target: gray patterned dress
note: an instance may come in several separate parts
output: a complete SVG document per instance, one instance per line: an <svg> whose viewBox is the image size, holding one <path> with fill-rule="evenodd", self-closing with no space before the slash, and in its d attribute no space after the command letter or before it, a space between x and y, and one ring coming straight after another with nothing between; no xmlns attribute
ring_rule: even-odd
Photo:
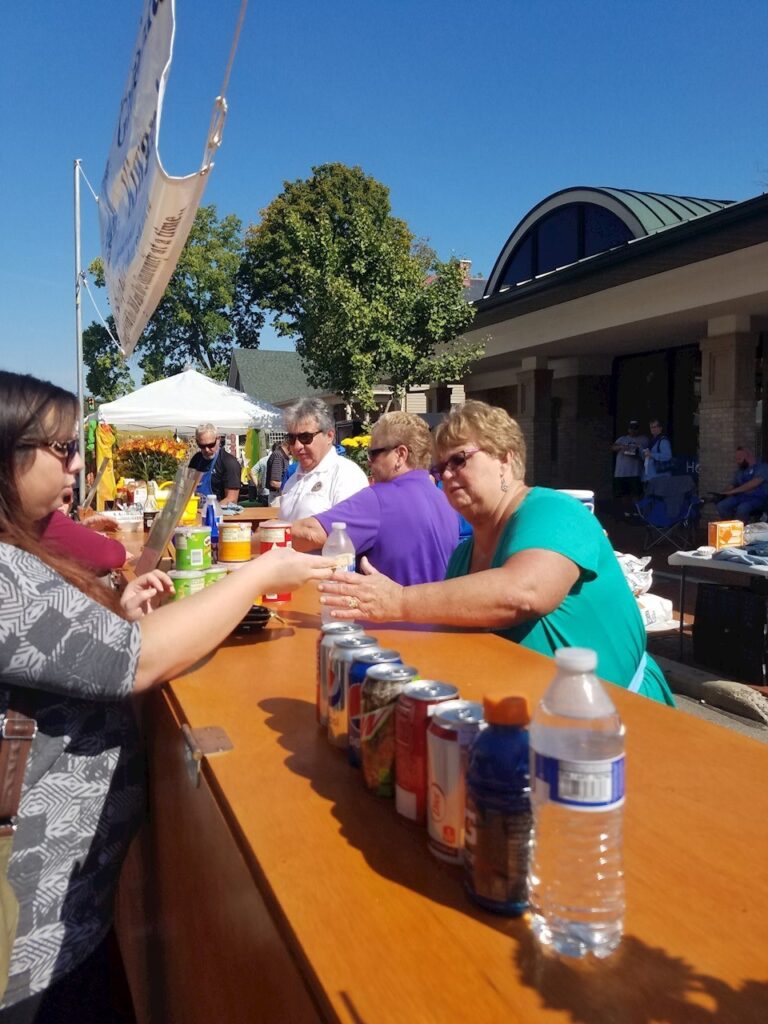
<svg viewBox="0 0 768 1024"><path fill-rule="evenodd" d="M110 927L115 889L122 862L143 810L143 763L129 696L133 691L140 646L140 630L74 588L35 557L0 542L0 712L11 702L37 719L38 729L28 764L8 877L20 902L20 920L11 963L9 984L2 1006L12 1005L46 988L80 964L97 947Z"/></svg>

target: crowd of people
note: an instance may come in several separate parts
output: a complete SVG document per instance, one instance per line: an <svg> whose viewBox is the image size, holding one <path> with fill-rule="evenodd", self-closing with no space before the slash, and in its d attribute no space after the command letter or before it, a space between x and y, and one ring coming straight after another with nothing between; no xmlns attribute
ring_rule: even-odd
<svg viewBox="0 0 768 1024"><path fill-rule="evenodd" d="M442 624L495 633L547 656L563 645L595 648L601 677L659 702L675 703L662 673L646 652L644 624L607 538L596 518L573 497L525 481L526 447L519 425L505 411L474 400L452 410L431 435L422 418L400 411L385 414L373 425L366 472L337 451L331 410L316 398L299 401L285 411L285 436L266 457L262 481L293 529L293 550L276 548L181 603L166 602L172 588L168 575L156 569L115 590L107 574L126 560L120 544L73 523L62 513L82 464L77 442L78 410L75 396L35 377L0 372L0 711L18 708L37 720L8 875L21 909L0 1022L105 1021L112 996L105 967L116 885L123 858L143 813L142 760L130 697L177 675L223 641L250 609L254 593L292 590L314 580L320 588L320 602L333 619ZM201 491L231 502L239 496L241 467L224 449L213 423L196 430L197 453L189 464L202 472ZM647 439L632 422L617 451L625 459L652 461L657 475L672 455L656 420ZM335 521L345 522L358 554L358 572L339 572L319 553ZM764 484L763 469L744 454L750 478Z"/></svg>

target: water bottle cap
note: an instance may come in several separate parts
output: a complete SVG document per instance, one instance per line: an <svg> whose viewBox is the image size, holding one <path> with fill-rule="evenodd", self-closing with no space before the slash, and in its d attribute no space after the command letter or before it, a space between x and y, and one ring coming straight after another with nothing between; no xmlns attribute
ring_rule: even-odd
<svg viewBox="0 0 768 1024"><path fill-rule="evenodd" d="M576 647L568 647L555 650L555 660L558 668L574 672L593 672L597 666L597 653L593 649Z"/></svg>
<svg viewBox="0 0 768 1024"><path fill-rule="evenodd" d="M346 525L347 526L346 522L332 522L332 529L346 529Z"/></svg>
<svg viewBox="0 0 768 1024"><path fill-rule="evenodd" d="M487 696L483 696L483 708L485 721L491 724L525 726L530 722L530 716L527 699L523 696L513 695L499 698Z"/></svg>

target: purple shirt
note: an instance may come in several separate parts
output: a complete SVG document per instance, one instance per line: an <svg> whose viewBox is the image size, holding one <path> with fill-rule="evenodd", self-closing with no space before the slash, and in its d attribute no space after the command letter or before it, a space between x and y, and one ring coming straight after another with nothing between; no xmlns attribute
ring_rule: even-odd
<svg viewBox="0 0 768 1024"><path fill-rule="evenodd" d="M458 517L426 470L413 470L390 481L369 486L315 517L329 536L334 521L344 521L359 558L365 554L376 569L402 585L407 585L444 580L448 560L459 541Z"/></svg>

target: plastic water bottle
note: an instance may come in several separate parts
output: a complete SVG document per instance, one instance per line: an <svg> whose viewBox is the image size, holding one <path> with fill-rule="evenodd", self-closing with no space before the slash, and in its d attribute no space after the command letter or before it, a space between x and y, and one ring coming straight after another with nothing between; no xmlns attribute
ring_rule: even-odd
<svg viewBox="0 0 768 1024"><path fill-rule="evenodd" d="M519 915L527 906L526 884L532 826L530 798L529 751L527 725L530 717L526 697L510 696L500 699L484 698L483 707L487 727L478 733L470 749L466 779L465 886L472 899L486 909L502 914Z"/></svg>
<svg viewBox="0 0 768 1024"><path fill-rule="evenodd" d="M337 571L355 572L355 548L347 532L345 522L332 522L332 529L323 546L322 551L323 556L335 558ZM331 615L331 609L322 606L321 618L323 622L335 621Z"/></svg>
<svg viewBox="0 0 768 1024"><path fill-rule="evenodd" d="M218 561L219 531L219 524L221 516L215 496L211 494L206 496L206 503L203 515L203 525L209 527L211 531L211 558L214 563Z"/></svg>
<svg viewBox="0 0 768 1024"><path fill-rule="evenodd" d="M606 690L594 674L598 659L594 650L565 647L555 652L557 675L535 711L530 728L532 797L535 826L528 881L532 928L539 942L564 955L581 957L591 953L600 958L608 956L620 943L625 905L622 860L622 824L624 797L624 726Z"/></svg>

